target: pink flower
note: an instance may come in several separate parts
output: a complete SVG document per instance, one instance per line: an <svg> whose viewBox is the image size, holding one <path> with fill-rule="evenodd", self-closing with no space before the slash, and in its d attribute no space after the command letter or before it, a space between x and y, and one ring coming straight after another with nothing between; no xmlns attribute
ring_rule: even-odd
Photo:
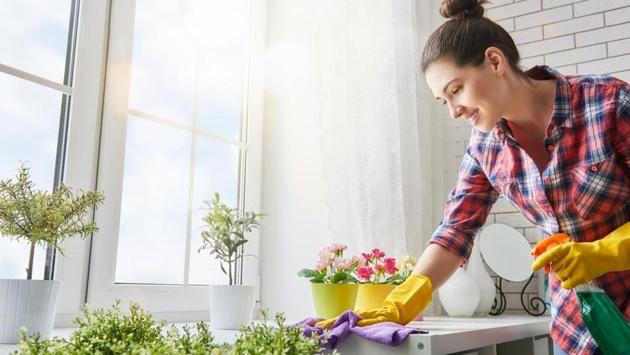
<svg viewBox="0 0 630 355"><path fill-rule="evenodd" d="M357 272L357 274L361 280L362 279L368 281L373 274L374 274L374 270L370 267L368 266L364 266L360 268L359 268Z"/></svg>
<svg viewBox="0 0 630 355"><path fill-rule="evenodd" d="M381 258L385 256L385 253L380 250L381 249L375 248L372 250L372 254L378 258Z"/></svg>
<svg viewBox="0 0 630 355"><path fill-rule="evenodd" d="M343 244L335 244L337 243L330 245L331 252L335 253L340 252L341 252L347 249L347 246Z"/></svg>
<svg viewBox="0 0 630 355"><path fill-rule="evenodd" d="M389 274L395 274L398 270L398 268L396 266L396 259L394 258L385 258L384 260L384 264L385 272Z"/></svg>
<svg viewBox="0 0 630 355"><path fill-rule="evenodd" d="M325 250L324 250L319 253L319 257L320 257L319 263L326 265L331 265L335 257L335 255L330 253Z"/></svg>
<svg viewBox="0 0 630 355"><path fill-rule="evenodd" d="M327 265L320 262L318 262L317 264L316 262L314 269L317 271L321 272L326 270L327 266Z"/></svg>
<svg viewBox="0 0 630 355"><path fill-rule="evenodd" d="M351 259L351 260L353 267L363 266L366 264L366 260L362 257L361 256L353 255Z"/></svg>
<svg viewBox="0 0 630 355"><path fill-rule="evenodd" d="M342 270L348 270L352 268L352 262L351 260L347 260L342 258L335 261L335 265L337 269Z"/></svg>
<svg viewBox="0 0 630 355"><path fill-rule="evenodd" d="M376 272L380 272L382 273L385 269L385 265L383 264L376 264L374 268Z"/></svg>

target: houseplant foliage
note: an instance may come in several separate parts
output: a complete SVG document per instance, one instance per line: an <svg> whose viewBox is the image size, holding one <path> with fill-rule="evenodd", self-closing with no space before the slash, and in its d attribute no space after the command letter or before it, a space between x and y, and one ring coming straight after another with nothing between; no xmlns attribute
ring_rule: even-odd
<svg viewBox="0 0 630 355"><path fill-rule="evenodd" d="M298 275L307 278L313 283L337 284L342 283L354 283L359 281L352 275L361 261L358 257L344 258L344 252L347 248L346 245L334 243L326 247L319 252L319 259L312 269L305 268L298 272Z"/></svg>
<svg viewBox="0 0 630 355"><path fill-rule="evenodd" d="M150 314L135 303L131 303L129 307L130 314L122 315L120 308L120 302L116 302L111 309L91 309L85 306L81 315L75 319L76 330L66 339L60 338L43 339L37 335L28 337L23 331L18 349L12 355L36 355L51 354L56 355L119 354L153 354L184 355L188 354L201 355L285 354L313 355L323 351L322 345L327 338L305 338L301 328L285 326L285 316L280 313L275 315L275 324L268 320L267 313L263 311L263 321L243 327L238 337L233 345L215 343L214 338L207 325L201 322L196 324L194 328L184 326L182 331L174 325L168 326L164 321L155 322Z"/></svg>
<svg viewBox="0 0 630 355"><path fill-rule="evenodd" d="M333 317L346 310L357 309L368 309L378 307L389 293L398 285L405 281L412 272L416 262L415 258L404 256L398 259L386 256L385 252L375 247L370 251L346 258L343 253L348 249L346 245L334 243L321 250L318 255L319 259L312 268L302 269L297 275L308 278L311 282L311 287L315 309L317 316L325 318Z"/></svg>
<svg viewBox="0 0 630 355"><path fill-rule="evenodd" d="M228 275L229 285L240 284L241 280L237 277L242 274L242 262L245 255L242 247L248 242L246 234L260 227L260 220L265 215L253 212L243 212L236 208L232 208L221 202L219 193L215 193L214 198L210 201L203 201L207 209L207 214L202 218L207 227L201 232L202 244L199 251L206 249L220 261L221 270Z"/></svg>
<svg viewBox="0 0 630 355"><path fill-rule="evenodd" d="M53 192L36 190L30 176L30 168L21 163L15 179L0 180L0 234L20 240L28 241L31 246L26 278L31 281L33 270L33 256L36 245L49 246L64 254L60 244L67 238L77 236L84 237L89 236L98 230L97 225L85 218L90 210L103 203L104 197L101 192L83 192L73 193L70 188L62 184Z"/></svg>
<svg viewBox="0 0 630 355"><path fill-rule="evenodd" d="M241 333L231 350L230 354L247 355L270 354L276 355L287 354L318 354L324 351L323 345L326 341L326 335L322 338L317 338L314 333L312 338L306 338L303 334L303 329L299 327L290 327L283 325L286 319L282 313L275 314L275 324L271 324L268 320L267 312L262 310L262 322L241 328ZM336 351L330 354L337 354Z"/></svg>
<svg viewBox="0 0 630 355"><path fill-rule="evenodd" d="M357 268L355 269L356 277L361 283L382 284L398 285L405 281L412 271L416 263L416 259L407 255L401 257L397 259L393 257L387 257L384 251L374 247L370 252L361 253Z"/></svg>
<svg viewBox="0 0 630 355"><path fill-rule="evenodd" d="M81 316L75 318L74 322L77 327L66 339L57 337L49 339L43 339L38 335L28 336L23 331L18 349L13 355L66 354L74 355L93 354L222 354L229 348L225 345L214 344L214 339L205 323L197 323L194 329L184 325L182 332L174 325L168 327L164 321L155 322L150 313L144 310L137 303L131 303L129 307L129 315L122 315L120 308L120 302L118 301L109 309L92 309L85 305Z"/></svg>

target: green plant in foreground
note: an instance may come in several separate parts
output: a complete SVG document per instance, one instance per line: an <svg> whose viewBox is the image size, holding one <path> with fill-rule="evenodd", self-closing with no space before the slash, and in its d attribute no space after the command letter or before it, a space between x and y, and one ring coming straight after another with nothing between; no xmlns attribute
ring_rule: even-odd
<svg viewBox="0 0 630 355"><path fill-rule="evenodd" d="M30 177L30 170L24 163L19 167L15 180L0 180L0 234L20 240L26 240L31 244L29 260L27 268L27 279L32 279L33 265L33 258L36 245L49 245L63 254L60 244L67 238L75 236L88 237L98 230L97 225L86 218L89 211L102 203L104 199L103 193L89 191L76 194L62 183L54 192L35 190Z"/></svg>
<svg viewBox="0 0 630 355"><path fill-rule="evenodd" d="M240 355L250 355L267 354L271 355L292 354L309 355L323 353L323 343L325 339L319 339L315 335L310 338L306 338L303 334L303 330L299 327L284 326L285 318L282 313L275 314L275 325L269 325L267 311L261 311L263 319L261 323L249 325L241 328L241 333L239 337L236 341L230 353ZM332 352L332 354L337 354L337 352Z"/></svg>
<svg viewBox="0 0 630 355"><path fill-rule="evenodd" d="M38 335L28 336L26 329L22 329L18 348L12 355L79 355L98 354L109 355L119 354L142 355L200 355L204 354L219 355L257 355L261 354L276 355L286 354L297 355L311 355L321 353L324 339L319 339L315 336L308 338L304 337L302 328L283 325L286 319L281 313L275 315L275 325L268 321L267 312L262 311L263 321L241 328L241 332L234 345L216 344L207 324L198 322L194 328L184 326L181 331L174 325L168 327L165 321L155 322L149 312L145 311L136 303L131 303L129 307L130 314L122 315L118 300L110 309L91 309L85 306L81 315L75 319L77 329L65 339L57 337L43 339Z"/></svg>
<svg viewBox="0 0 630 355"><path fill-rule="evenodd" d="M184 326L182 333L176 326L167 327L165 321L155 322L150 313L142 310L138 304L132 302L129 307L130 315L121 315L120 304L118 300L112 308L107 310L99 309L93 310L86 306L83 311L82 316L75 318L75 324L79 327L66 339L56 337L49 339L42 339L37 335L28 337L24 329L21 333L21 340L14 355L67 354L73 355L102 354L221 354L227 346L214 344L214 339L206 324L197 322L194 333L188 326Z"/></svg>

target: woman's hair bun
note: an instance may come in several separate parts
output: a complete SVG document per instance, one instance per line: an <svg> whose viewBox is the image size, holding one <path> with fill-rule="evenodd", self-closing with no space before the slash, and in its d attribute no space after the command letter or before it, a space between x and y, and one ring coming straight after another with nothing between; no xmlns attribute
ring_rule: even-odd
<svg viewBox="0 0 630 355"><path fill-rule="evenodd" d="M485 0L442 0L439 11L442 16L448 19L454 18L475 17L483 17L484 13L484 7L481 5L489 1Z"/></svg>

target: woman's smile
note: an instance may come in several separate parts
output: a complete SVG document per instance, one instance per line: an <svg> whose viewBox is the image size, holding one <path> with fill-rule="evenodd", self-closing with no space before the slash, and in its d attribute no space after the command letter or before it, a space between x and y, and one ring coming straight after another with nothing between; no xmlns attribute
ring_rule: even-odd
<svg viewBox="0 0 630 355"><path fill-rule="evenodd" d="M474 126L477 121L479 117L479 109L475 109L472 114L466 118L469 123L473 126Z"/></svg>

